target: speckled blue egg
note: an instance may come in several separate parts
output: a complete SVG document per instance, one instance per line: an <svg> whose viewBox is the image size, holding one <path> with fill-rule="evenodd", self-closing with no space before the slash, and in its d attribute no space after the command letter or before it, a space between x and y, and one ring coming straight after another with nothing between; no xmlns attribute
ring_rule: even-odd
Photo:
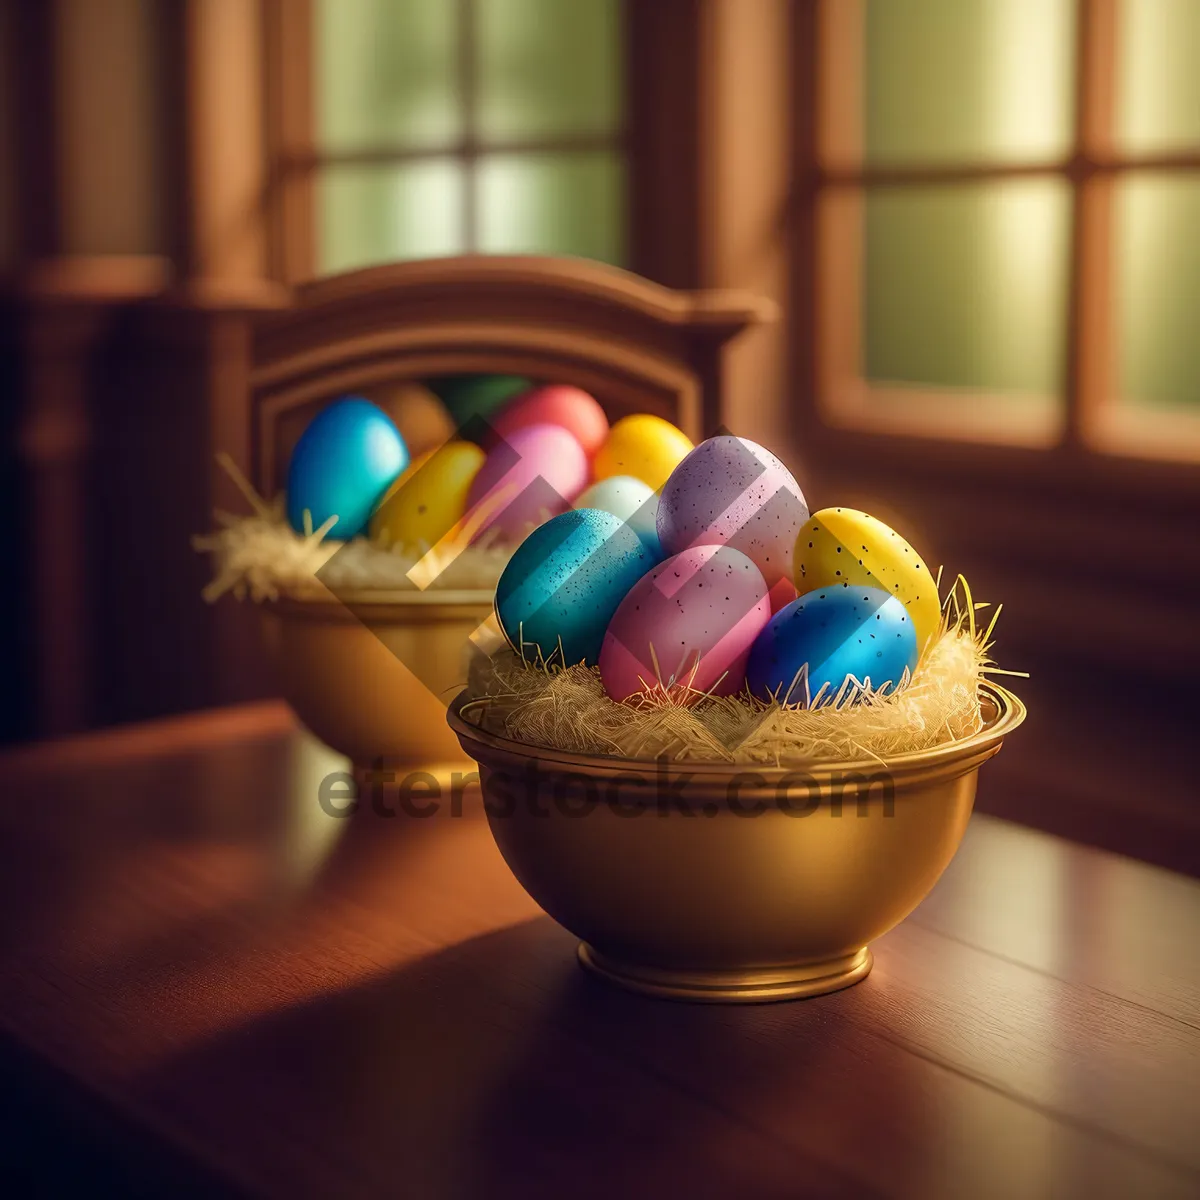
<svg viewBox="0 0 1200 1200"><path fill-rule="evenodd" d="M843 585L805 593L775 614L755 641L747 667L747 682L752 693L763 699L778 698L782 703L803 705L806 700L804 685L798 677L802 667L808 665L808 697L816 700L824 686L825 692L818 705L832 703L847 677L886 693L899 683L905 670L913 671L918 660L917 636L904 604L886 592L861 586Z"/></svg>
<svg viewBox="0 0 1200 1200"><path fill-rule="evenodd" d="M324 408L307 427L293 450L287 480L287 520L296 531L305 532L304 513L308 510L314 530L335 515L337 519L328 536L346 541L364 531L376 506L409 463L409 453L403 438L393 421L380 407L361 397L344 397Z"/></svg>
<svg viewBox="0 0 1200 1200"><path fill-rule="evenodd" d="M625 594L658 561L630 525L610 513L592 508L563 512L533 530L517 548L502 573L496 589L496 615L511 645L522 649L525 659L541 658L554 664L596 663L607 626Z"/></svg>

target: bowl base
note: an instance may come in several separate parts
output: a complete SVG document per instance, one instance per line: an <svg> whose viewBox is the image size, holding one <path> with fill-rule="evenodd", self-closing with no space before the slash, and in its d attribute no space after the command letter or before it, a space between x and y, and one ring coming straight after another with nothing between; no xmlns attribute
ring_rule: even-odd
<svg viewBox="0 0 1200 1200"><path fill-rule="evenodd" d="M842 989L860 981L870 972L873 960L869 948L865 946L852 954L819 962L780 967L723 971L667 970L620 962L602 954L582 941L577 952L580 963L588 970L626 989L666 999L713 1003L760 1003L814 997Z"/></svg>

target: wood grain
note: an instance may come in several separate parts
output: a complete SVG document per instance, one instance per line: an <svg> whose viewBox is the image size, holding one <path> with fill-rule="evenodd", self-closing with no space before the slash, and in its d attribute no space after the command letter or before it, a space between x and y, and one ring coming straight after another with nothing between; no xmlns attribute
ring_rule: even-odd
<svg viewBox="0 0 1200 1200"><path fill-rule="evenodd" d="M1181 877L978 815L944 881L908 921L878 944L875 972L855 989L803 1003L732 1009L677 1005L626 994L582 975L570 936L538 911L499 860L476 796L429 819L324 816L315 787L340 761L293 728L284 708L265 704L29 748L0 758L0 1054L21 1099L6 1136L19 1135L35 1097L68 1165L102 1152L125 1193L338 1196L1192 1196L1199 1190L1200 885Z"/></svg>

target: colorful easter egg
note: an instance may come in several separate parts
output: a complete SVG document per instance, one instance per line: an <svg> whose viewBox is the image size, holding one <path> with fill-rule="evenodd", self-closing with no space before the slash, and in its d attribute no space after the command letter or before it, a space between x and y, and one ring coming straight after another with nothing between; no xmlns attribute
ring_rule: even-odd
<svg viewBox="0 0 1200 1200"><path fill-rule="evenodd" d="M426 381L448 410L458 429L463 430L469 426L474 430L486 431L486 422L509 401L532 387L532 381L525 377L494 374L459 374L439 377Z"/></svg>
<svg viewBox="0 0 1200 1200"><path fill-rule="evenodd" d="M916 633L918 647L922 652L941 624L940 604L934 579L924 562L910 544L883 522L863 512L848 508L826 508L813 514L796 539L793 579L800 594L844 583L877 588L895 597L906 607Z"/></svg>
<svg viewBox="0 0 1200 1200"><path fill-rule="evenodd" d="M752 693L762 699L776 698L783 704L824 706L834 701L847 678L886 694L901 682L904 672L914 670L918 656L916 631L903 602L879 589L847 584L804 594L773 615L751 649L745 677Z"/></svg>
<svg viewBox="0 0 1200 1200"><path fill-rule="evenodd" d="M373 389L370 396L392 419L400 431L413 458L440 447L455 437L456 426L448 411L437 396L427 387L418 382L410 380Z"/></svg>
<svg viewBox="0 0 1200 1200"><path fill-rule="evenodd" d="M391 418L380 407L361 397L345 397L324 408L307 427L293 450L287 478L287 516L293 529L304 533L306 511L315 529L332 517L337 516L328 536L346 541L363 531L377 505L408 464L410 452Z"/></svg>
<svg viewBox="0 0 1200 1200"><path fill-rule="evenodd" d="M749 651L770 618L768 588L760 571L746 555L731 547L710 545L690 548L663 561L634 584L617 609L606 631L598 663L607 695L621 701L642 690L685 684L696 694L730 695L742 690Z"/></svg>
<svg viewBox="0 0 1200 1200"><path fill-rule="evenodd" d="M635 476L656 491L662 488L673 470L693 447L692 442L677 428L662 418L648 414L635 414L621 419L613 425L606 440L597 452L593 461L593 478L599 480L620 475Z"/></svg>
<svg viewBox="0 0 1200 1200"><path fill-rule="evenodd" d="M656 561L633 530L614 515L591 508L562 513L538 527L519 545L503 571L496 590L496 614L508 640L528 661L542 660L559 664L596 663L607 627L625 594Z"/></svg>
<svg viewBox="0 0 1200 1200"><path fill-rule="evenodd" d="M741 551L760 569L772 592L773 608L778 609L796 596L792 583L792 565L797 535L810 514L802 492L792 474L775 455L751 440L725 435L704 440L677 465L663 489L657 516L657 529L664 552L671 555L697 545L729 545Z"/></svg>
<svg viewBox="0 0 1200 1200"><path fill-rule="evenodd" d="M520 428L492 449L472 482L468 498L469 508L479 507L483 518L476 536L495 528L506 540L519 541L533 527L550 517L562 513L583 490L589 481L587 457L575 437L561 426L542 424Z"/></svg>
<svg viewBox="0 0 1200 1200"><path fill-rule="evenodd" d="M575 508L594 508L611 513L631 525L653 554L661 557L661 549L656 529L656 519L659 497L647 484L631 476L612 476L588 487L575 501Z"/></svg>
<svg viewBox="0 0 1200 1200"><path fill-rule="evenodd" d="M518 429L535 424L550 424L562 426L575 436L589 458L595 454L608 435L609 423L602 407L589 393L569 385L553 384L534 388L510 401L489 420L497 438L506 438Z"/></svg>
<svg viewBox="0 0 1200 1200"><path fill-rule="evenodd" d="M484 451L473 443L453 440L422 456L396 481L372 517L369 528L371 539L385 545L397 544L412 549L429 548L437 544L460 520L466 511L470 486L486 459Z"/></svg>

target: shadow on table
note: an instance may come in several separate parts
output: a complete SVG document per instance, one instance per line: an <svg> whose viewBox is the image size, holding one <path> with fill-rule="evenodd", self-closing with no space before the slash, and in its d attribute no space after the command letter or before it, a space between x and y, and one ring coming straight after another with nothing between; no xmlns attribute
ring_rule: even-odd
<svg viewBox="0 0 1200 1200"><path fill-rule="evenodd" d="M796 1195L846 1193L853 1181L788 1135L790 1103L815 1114L820 1101L806 1084L827 1070L844 1017L833 996L798 1005L739 1008L682 1005L630 995L582 973L575 960L573 938L545 917L466 941L364 985L262 1018L190 1049L135 1081L138 1100L216 1151L253 1185L281 1194L521 1195ZM784 1020L794 1028L785 1061L772 1044L771 1030Z"/></svg>

